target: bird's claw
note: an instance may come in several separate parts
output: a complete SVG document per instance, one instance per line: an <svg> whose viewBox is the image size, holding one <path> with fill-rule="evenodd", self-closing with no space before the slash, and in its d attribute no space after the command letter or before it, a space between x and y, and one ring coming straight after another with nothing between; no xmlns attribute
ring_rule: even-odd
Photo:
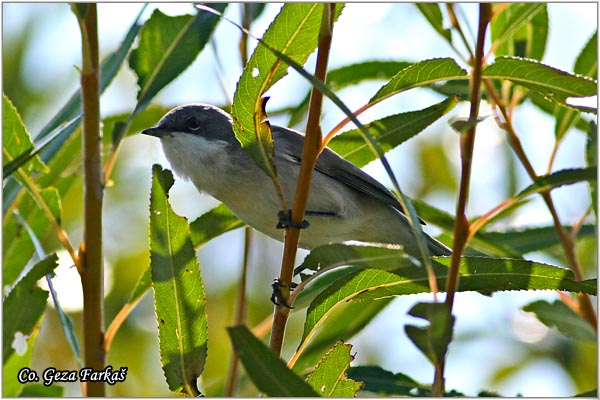
<svg viewBox="0 0 600 400"><path fill-rule="evenodd" d="M305 229L309 227L309 222L305 220L298 224L293 222L291 219L291 209L286 212L281 209L278 213L279 222L277 223L276 228L279 229L290 228Z"/></svg>
<svg viewBox="0 0 600 400"><path fill-rule="evenodd" d="M286 300L282 294L281 288L288 288L287 284L278 279L274 279L272 286L273 291L271 297L271 302L277 306L281 305L289 309L293 309L293 307L286 302ZM291 290L297 287L297 283L291 282Z"/></svg>

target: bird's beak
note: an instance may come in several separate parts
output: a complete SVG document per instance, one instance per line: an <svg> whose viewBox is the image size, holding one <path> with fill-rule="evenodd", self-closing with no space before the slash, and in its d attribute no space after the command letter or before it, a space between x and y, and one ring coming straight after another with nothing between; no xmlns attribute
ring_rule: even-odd
<svg viewBox="0 0 600 400"><path fill-rule="evenodd" d="M160 138L168 136L170 136L171 133L169 131L159 127L154 127L143 130L141 133L144 134L157 137Z"/></svg>

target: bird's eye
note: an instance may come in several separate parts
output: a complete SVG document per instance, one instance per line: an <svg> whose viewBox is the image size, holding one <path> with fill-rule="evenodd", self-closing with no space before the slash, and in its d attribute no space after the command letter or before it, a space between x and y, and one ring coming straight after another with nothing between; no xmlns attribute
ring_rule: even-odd
<svg viewBox="0 0 600 400"><path fill-rule="evenodd" d="M196 131L200 129L200 121L196 118L193 117L188 120L188 126L191 131Z"/></svg>

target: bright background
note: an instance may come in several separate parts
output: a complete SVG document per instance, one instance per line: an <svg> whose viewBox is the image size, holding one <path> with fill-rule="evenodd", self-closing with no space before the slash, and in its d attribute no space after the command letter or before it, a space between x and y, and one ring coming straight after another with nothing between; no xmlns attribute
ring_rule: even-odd
<svg viewBox="0 0 600 400"><path fill-rule="evenodd" d="M490 298L468 293L458 295L455 303L456 329L447 364L446 386L472 396L482 389L493 389L505 396L568 396L592 387L577 388L577 380L564 369L573 363L581 368L596 368L596 347L588 344L583 359L578 345L549 330L519 308L536 298L556 299L553 292L499 293ZM79 28L67 4L2 3L4 92L15 104L32 136L59 110L79 84L76 66L81 65ZM106 190L104 246L107 266L107 323L114 317L148 262L148 201L152 163L167 165L157 140L137 134L124 140L111 186ZM444 56L459 58L432 30L413 4L348 4L335 27L330 64L332 68L372 59L415 61ZM453 214L459 164L456 135L449 127L445 118L388 155L404 191ZM202 386L208 395L219 395L221 378L225 375L229 351L223 327L231 324L233 309L224 299L234 294L242 258L243 230L234 231L212 241L198 252L207 291L210 323L209 359ZM230 102L242 70L237 49L240 32L224 21L218 27L214 47L206 47L192 66L154 100L167 107L196 101L221 105ZM147 295L117 335L107 361L115 368L129 366L128 380L108 389L111 395L148 396L169 395L160 366L156 335L157 331L151 295ZM353 365L379 364L393 372L402 372L422 382L432 382L433 368L405 336L403 326L411 320L405 313L415 303L430 296L410 296L394 300L360 335L350 340L357 355ZM468 215L484 213L509 195L510 185L503 180L514 161L491 117L479 128ZM570 72L575 59L598 25L597 3L552 3L548 5L550 29L544 63ZM278 274L282 245L257 233L251 251L250 326L270 315L270 282ZM526 103L516 116L516 127L538 173L544 173L553 145L553 120ZM65 369L75 368L54 311L48 311L33 358L39 371L49 366ZM98 6L102 55L116 48L143 4L105 3ZM102 116L131 111L135 104L137 88L134 74L125 66L101 99ZM385 101L360 117L363 122L393 113L424 108L442 99L426 90L414 90ZM170 197L175 210L191 220L219 203L198 193L190 183L177 180ZM552 192L564 223L574 223L589 206L588 186L581 184ZM62 302L79 324L81 301L79 278L67 259L55 282ZM267 93L271 97L268 110L298 103L310 86L293 71ZM555 169L584 166L585 134L571 131L556 158ZM495 228L551 224L549 213L539 199L534 199L511 220ZM81 237L81 198L79 185L63 203L64 220L74 243ZM383 82L372 82L342 90L339 95L352 110L365 103ZM145 21L156 7L171 15L194 12L190 4L151 4L142 15ZM596 242L591 240L580 252L588 275L596 275ZM282 5L270 4L251 29L259 37ZM342 113L326 102L322 128L325 133L342 118ZM291 318L287 354L295 349L301 317ZM564 266L560 255L531 254L531 258ZM365 170L388 185L387 177L376 161ZM475 27L477 4L462 4L462 9ZM520 166L515 173L517 190L530 183ZM226 16L239 22L241 4L231 4ZM465 116L468 110L462 103L451 116ZM79 395L79 385L68 385L67 395ZM310 71L315 60L312 56L306 68ZM491 115L485 107L481 115ZM429 233L439 233L428 225ZM287 123L275 118L273 123Z"/></svg>

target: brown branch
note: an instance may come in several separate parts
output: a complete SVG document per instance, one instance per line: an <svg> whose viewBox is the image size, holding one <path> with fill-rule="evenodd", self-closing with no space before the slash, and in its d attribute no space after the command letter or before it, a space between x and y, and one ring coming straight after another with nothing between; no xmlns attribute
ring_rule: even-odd
<svg viewBox="0 0 600 400"><path fill-rule="evenodd" d="M80 273L84 300L83 311L84 362L86 367L96 370L103 370L105 366L104 323L104 307L102 237L102 221L103 183L102 162L101 158L99 82L100 78L97 18L97 7L95 3L89 3L84 13L78 17L82 38L82 54L81 87L83 113L82 128L83 173L84 187L84 212L83 241L80 247ZM87 382L84 395L92 397L101 397L105 395L105 382Z"/></svg>
<svg viewBox="0 0 600 400"><path fill-rule="evenodd" d="M522 146L521 142L513 126L510 112L500 99L497 92L489 80L484 80L485 85L490 97L498 106L505 121L501 126L506 131L509 143L515 153L531 179L535 181L538 177ZM540 193L551 215L555 229L559 237L568 264L573 271L578 281L584 280L585 278L578 260L575 249L575 239L564 229L550 193L548 190ZM588 321L593 328L597 330L597 316L590 298L587 294L578 293L579 305L579 314Z"/></svg>
<svg viewBox="0 0 600 400"><path fill-rule="evenodd" d="M474 143L477 126L481 96L481 86L485 36L492 12L491 4L485 3L479 5L479 23L474 63L471 78L470 112L469 117L470 124L466 132L460 132L461 168L461 176L458 201L456 211L456 220L454 230L454 238L451 263L446 286L447 297L445 302L450 314L452 311L455 293L458 287L460 260L468 239L469 224L466 212L470 182L473 155ZM439 364L435 366L435 372L432 390L432 396L441 397L445 390L444 378L445 360L441 360Z"/></svg>
<svg viewBox="0 0 600 400"><path fill-rule="evenodd" d="M300 224L304 219L313 171L321 148L322 136L320 128L320 118L323 99L323 95L320 91L313 87L310 104L305 140L303 148L301 167L290 220L295 224ZM319 34L318 52L315 73L315 77L325 83L332 36L335 3L331 4L326 3L324 6L323 17ZM287 302L292 281L294 264L300 233L298 228L291 227L286 229L284 249L282 264L279 280L281 284L282 297ZM281 352L286 324L290 309L282 305L275 306L270 343L270 347L278 356Z"/></svg>

